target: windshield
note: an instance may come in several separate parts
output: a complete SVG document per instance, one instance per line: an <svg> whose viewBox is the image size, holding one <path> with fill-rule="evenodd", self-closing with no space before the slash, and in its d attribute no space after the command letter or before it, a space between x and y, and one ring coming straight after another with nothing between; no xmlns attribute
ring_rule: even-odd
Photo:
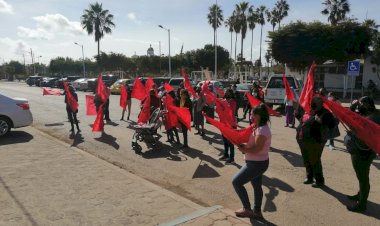
<svg viewBox="0 0 380 226"><path fill-rule="evenodd" d="M282 77L272 77L270 80L269 84L268 84L267 88L284 88L283 79ZM294 78L292 77L287 77L288 82L290 86L290 87L297 88L297 86L295 84Z"/></svg>
<svg viewBox="0 0 380 226"><path fill-rule="evenodd" d="M178 86L183 82L183 79L172 79L169 84L171 85Z"/></svg>
<svg viewBox="0 0 380 226"><path fill-rule="evenodd" d="M249 91L249 86L247 85L237 85L237 90Z"/></svg>

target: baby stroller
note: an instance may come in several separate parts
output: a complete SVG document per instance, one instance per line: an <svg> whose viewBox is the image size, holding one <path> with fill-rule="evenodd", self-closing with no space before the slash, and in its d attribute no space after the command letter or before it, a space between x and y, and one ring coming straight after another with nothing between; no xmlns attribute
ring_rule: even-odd
<svg viewBox="0 0 380 226"><path fill-rule="evenodd" d="M137 143L140 142L145 142L146 144L149 149L153 149L155 150L160 148L160 144L159 140L162 136L161 135L157 133L158 128L160 128L163 123L162 122L162 118L164 114L164 111L158 108L153 111L153 112L150 117L149 121L145 124L141 124L135 125L132 127L136 130L132 138L132 148L136 153L140 153L142 149L142 147Z"/></svg>

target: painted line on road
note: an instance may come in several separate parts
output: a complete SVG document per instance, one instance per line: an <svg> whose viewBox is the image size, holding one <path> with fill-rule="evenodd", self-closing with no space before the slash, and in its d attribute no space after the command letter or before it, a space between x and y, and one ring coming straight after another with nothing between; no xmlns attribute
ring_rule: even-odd
<svg viewBox="0 0 380 226"><path fill-rule="evenodd" d="M186 215L180 217L165 223L160 224L157 226L173 226L183 224L189 221L203 216L211 213L224 207L217 205L216 206L208 207L202 209Z"/></svg>

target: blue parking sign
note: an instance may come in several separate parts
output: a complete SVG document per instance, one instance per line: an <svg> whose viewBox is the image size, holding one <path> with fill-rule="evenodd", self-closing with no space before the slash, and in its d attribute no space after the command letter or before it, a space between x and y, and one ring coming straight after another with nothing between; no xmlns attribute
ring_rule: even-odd
<svg viewBox="0 0 380 226"><path fill-rule="evenodd" d="M347 75L352 76L359 76L360 72L360 61L348 61L347 74Z"/></svg>

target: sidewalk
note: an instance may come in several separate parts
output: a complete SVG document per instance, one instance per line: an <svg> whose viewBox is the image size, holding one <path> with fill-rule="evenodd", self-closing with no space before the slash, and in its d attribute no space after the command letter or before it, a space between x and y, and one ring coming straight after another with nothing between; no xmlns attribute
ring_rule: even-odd
<svg viewBox="0 0 380 226"><path fill-rule="evenodd" d="M30 127L19 131L15 131L10 137L0 141L0 225L124 225L174 225L178 224L193 225L248 225L249 221L236 218L232 215L230 210L221 209L221 207L203 207L160 187L78 149L69 147L68 145Z"/></svg>

